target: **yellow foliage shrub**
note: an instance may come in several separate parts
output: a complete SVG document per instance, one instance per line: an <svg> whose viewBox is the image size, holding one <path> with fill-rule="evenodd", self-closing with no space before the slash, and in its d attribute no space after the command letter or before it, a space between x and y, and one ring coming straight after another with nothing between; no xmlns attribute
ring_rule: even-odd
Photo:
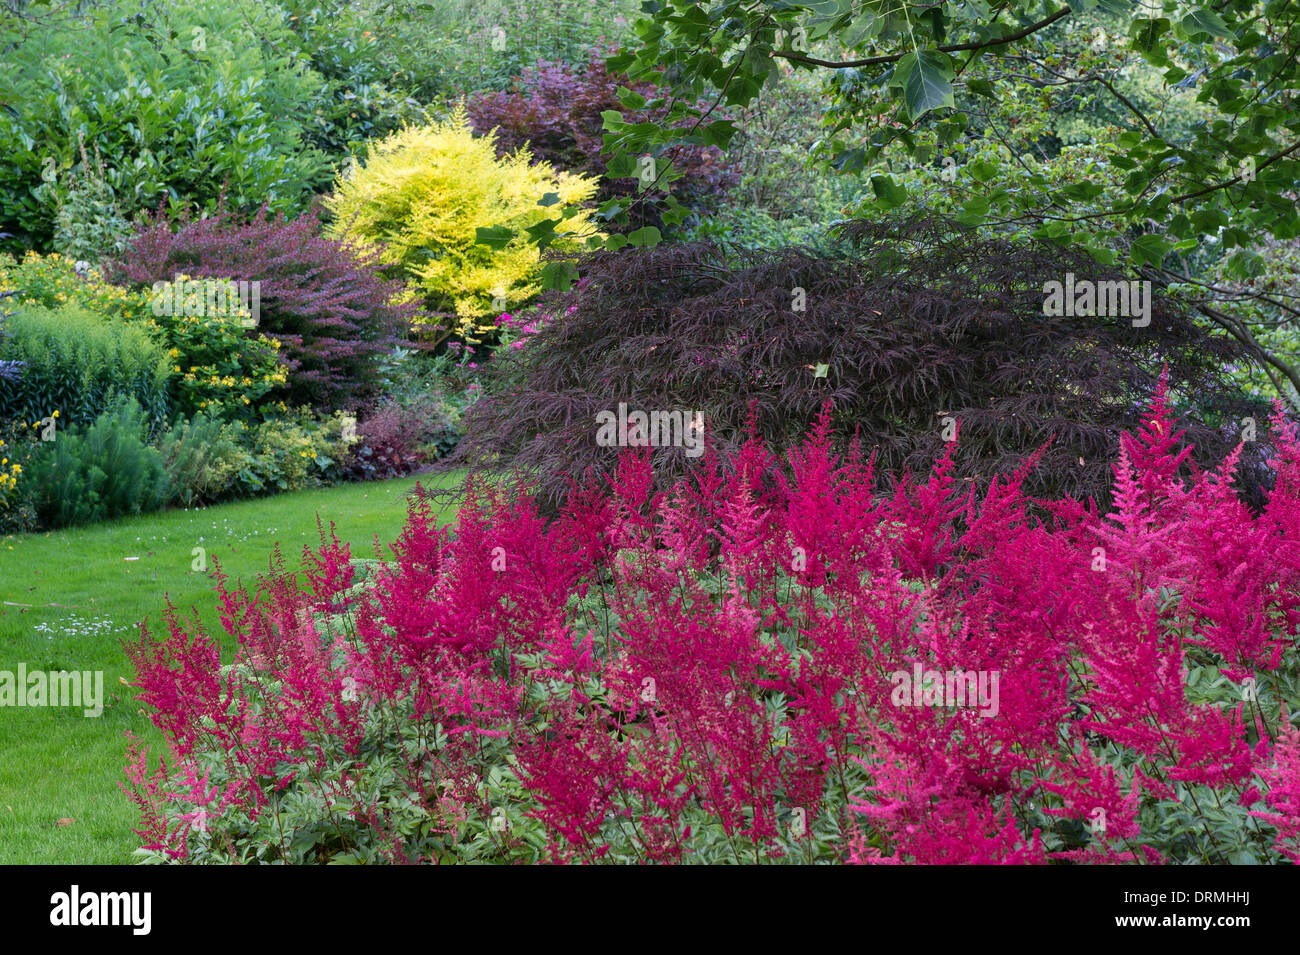
<svg viewBox="0 0 1300 955"><path fill-rule="evenodd" d="M556 170L546 162L533 165L526 149L498 159L493 137L474 136L462 111L458 111L445 123L407 128L370 143L367 162L341 174L325 204L335 219L328 228L333 238L383 246L383 260L395 268L433 312L457 315L455 331L470 337L494 327L500 313L520 306L539 292L540 254L522 230L547 218L559 218L558 209L590 200L598 185L594 178ZM475 243L476 227L507 226L517 234L502 250ZM582 210L556 229L586 236L596 232L588 210ZM537 204L549 193L558 194L560 203L544 206ZM579 247L576 237L554 243L560 249Z"/></svg>

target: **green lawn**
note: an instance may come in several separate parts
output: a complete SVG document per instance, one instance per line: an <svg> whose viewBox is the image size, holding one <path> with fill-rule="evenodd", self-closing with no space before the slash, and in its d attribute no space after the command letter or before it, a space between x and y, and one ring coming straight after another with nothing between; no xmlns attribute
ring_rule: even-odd
<svg viewBox="0 0 1300 955"><path fill-rule="evenodd" d="M351 542L353 556L373 556L375 534L384 546L396 538L405 514L405 497L418 480L413 478L338 486L201 509L171 511L72 530L0 537L0 671L71 670L103 671L105 701L102 716L90 719L74 708L0 707L0 864L31 863L110 864L129 862L138 842L131 830L137 815L120 790L127 730L149 742L155 752L162 740L122 682L132 676L119 642L137 631L141 620L157 627L166 595L187 615L193 607L212 633L222 635L210 578L213 556L232 577L248 579L266 568L272 546L279 542L287 564L297 566L303 546L319 543L316 518L335 523L339 540ZM206 549L207 573L192 571L193 547ZM423 477L427 486L452 479ZM225 660L234 650L227 640Z"/></svg>

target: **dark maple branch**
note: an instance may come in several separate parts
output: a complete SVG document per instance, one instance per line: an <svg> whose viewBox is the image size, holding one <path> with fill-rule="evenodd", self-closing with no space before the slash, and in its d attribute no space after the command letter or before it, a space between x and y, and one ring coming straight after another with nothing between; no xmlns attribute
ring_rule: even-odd
<svg viewBox="0 0 1300 955"><path fill-rule="evenodd" d="M1072 11L1066 6L1046 18L1021 30L993 40L976 41L939 47L938 52L949 53L981 50L1019 41L1043 29L1066 16ZM892 63L902 59L907 53L890 54L849 61L831 61L787 51L773 51L772 55L808 65L831 68L848 68Z"/></svg>
<svg viewBox="0 0 1300 955"><path fill-rule="evenodd" d="M1191 193L1184 194L1172 199L1170 203L1178 203L1201 196L1237 183L1244 180L1245 175L1240 175L1233 178ZM1288 148L1269 157L1254 167L1254 173L1300 149L1300 141L1298 141Z"/></svg>

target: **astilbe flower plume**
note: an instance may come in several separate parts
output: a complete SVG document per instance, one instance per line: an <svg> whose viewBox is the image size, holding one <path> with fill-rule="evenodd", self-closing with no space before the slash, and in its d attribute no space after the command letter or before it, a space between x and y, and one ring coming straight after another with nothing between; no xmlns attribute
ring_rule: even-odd
<svg viewBox="0 0 1300 955"><path fill-rule="evenodd" d="M979 492L953 477L960 444L950 445L926 480L900 479L885 491L857 444L846 459L831 450L826 412L803 444L782 461L753 435L730 455L707 452L689 478L656 491L650 449L625 449L613 474L574 483L566 509L548 522L527 489L469 481L456 520L443 526L429 496L416 492L398 539L358 585L350 550L328 532L298 575L276 562L252 594L219 577L222 624L239 645L234 667L221 668L219 643L169 609L165 636L131 645L139 696L173 749L169 783L134 752L128 774L146 846L187 859L186 821L209 802L225 821L280 813L284 793L312 793L324 807L314 824L348 846L368 834L381 858L409 862L453 857L477 831L503 859L540 854L555 861L685 861L719 852L735 862L800 856L878 863L1222 862L1215 834L1170 839L1157 822L1169 808L1237 804L1251 812L1250 849L1261 859L1297 858L1300 746L1277 697L1296 670L1295 630L1300 620L1300 441L1279 411L1272 425L1277 487L1259 514L1241 505L1230 489L1235 455L1214 472L1190 469L1162 386L1138 432L1116 448L1114 505L1105 515L1082 501L1029 502L1021 489L1038 456ZM988 698L944 699L944 674L970 677ZM403 798L366 788L366 772L391 764ZM900 696L899 676L937 674ZM400 821L403 805L428 817L422 827ZM420 843L420 827L444 841Z"/></svg>

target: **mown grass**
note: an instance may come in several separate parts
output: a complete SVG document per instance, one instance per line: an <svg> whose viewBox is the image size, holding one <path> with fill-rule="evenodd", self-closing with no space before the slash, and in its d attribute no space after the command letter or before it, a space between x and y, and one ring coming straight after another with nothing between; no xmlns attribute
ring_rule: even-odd
<svg viewBox="0 0 1300 955"><path fill-rule="evenodd" d="M195 612L211 634L222 634L211 577L215 559L229 576L249 580L266 567L277 542L289 567L299 566L303 546L318 544L317 514L326 526L334 522L339 540L351 543L353 556L372 556L376 534L384 546L396 538L406 513L406 495L420 479L428 486L456 481L425 476L312 490L194 510L175 510L76 529L0 538L0 671L70 670L103 671L105 701L102 715L93 719L72 708L0 707L0 863L126 864L140 842L130 828L137 823L136 812L120 790L127 731L158 748L163 742L124 682L132 675L120 641L137 633L142 621L156 630L167 598L187 616ZM204 548L206 571L194 570L196 546ZM234 645L227 639L223 659L230 659Z"/></svg>

